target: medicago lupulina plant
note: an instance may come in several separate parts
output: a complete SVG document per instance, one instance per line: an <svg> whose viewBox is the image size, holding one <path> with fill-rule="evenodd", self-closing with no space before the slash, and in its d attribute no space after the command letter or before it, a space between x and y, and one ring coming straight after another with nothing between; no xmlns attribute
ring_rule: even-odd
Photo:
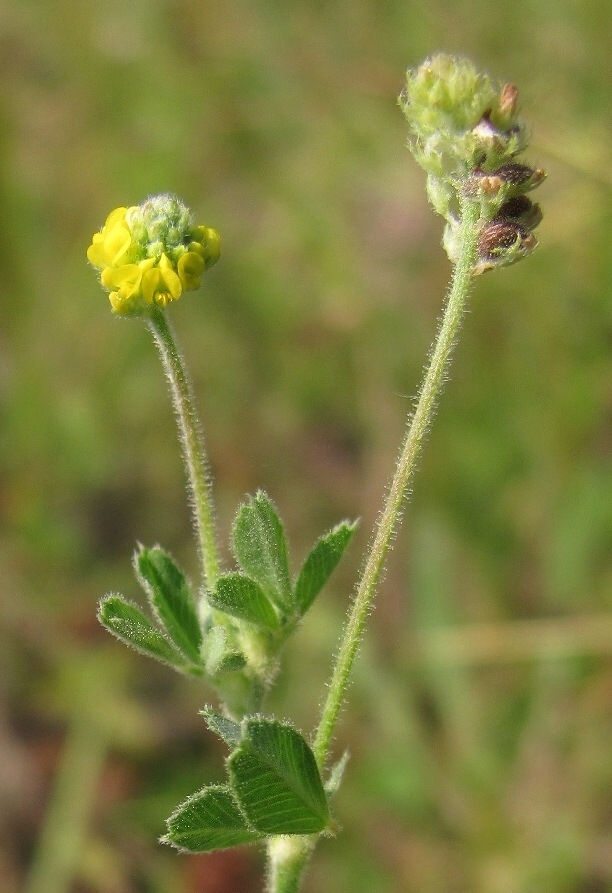
<svg viewBox="0 0 612 893"><path fill-rule="evenodd" d="M167 307L186 292L199 288L201 275L220 258L220 237L213 228L193 224L184 203L171 195L159 195L138 206L114 209L88 249L88 259L97 269L115 315L140 317L150 329L165 370L178 423L202 578L193 588L171 558L160 546L136 548L134 569L148 601L147 612L115 593L100 600L99 617L103 625L121 641L185 674L202 678L216 694L218 705L201 710L206 723L228 746L226 783L206 786L181 803L170 817L163 841L183 851L202 852L259 842L267 846L267 893L296 893L309 858L320 836L336 832L329 804L340 783L346 758L329 765L331 743L357 652L425 434L430 426L471 284L477 275L518 261L533 251L541 211L527 194L544 179L544 172L519 160L527 144L526 128L517 114L517 90L512 84L496 84L466 59L439 54L410 70L398 102L408 122L408 147L427 175L427 191L434 209L446 219L443 243L454 268L442 319L398 461L356 586L317 726L310 737L264 713L264 700L279 670L280 652L332 574L354 533L355 523L343 521L320 537L293 578L284 528L274 504L262 490L239 506L230 535L236 567L222 568L217 548L211 476L188 373L167 315Z"/></svg>

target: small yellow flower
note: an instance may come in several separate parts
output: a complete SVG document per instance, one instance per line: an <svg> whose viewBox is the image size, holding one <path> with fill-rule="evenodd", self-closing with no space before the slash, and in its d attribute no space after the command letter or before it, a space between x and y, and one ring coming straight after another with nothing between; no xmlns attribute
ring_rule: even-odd
<svg viewBox="0 0 612 893"><path fill-rule="evenodd" d="M121 207L111 212L100 232L95 234L87 252L89 262L100 270L100 280L103 287L108 290L112 309L116 314L136 316L149 314L156 308L163 308L180 297L184 292L199 289L201 274L218 260L220 253L220 238L216 230L209 227L192 225L189 211L180 200L171 195L161 195L150 199L139 206Z"/></svg>

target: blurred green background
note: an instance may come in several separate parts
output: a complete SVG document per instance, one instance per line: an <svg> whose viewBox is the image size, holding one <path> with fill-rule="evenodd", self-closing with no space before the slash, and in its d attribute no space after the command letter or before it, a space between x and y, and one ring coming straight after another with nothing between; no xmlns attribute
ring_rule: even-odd
<svg viewBox="0 0 612 893"><path fill-rule="evenodd" d="M612 478L610 470L612 224L610 135L611 23L609 0L519 0L508 6L476 0L345 0L310 3L234 0L5 0L0 11L0 296L1 513L0 570L0 876L6 893L258 893L262 888L260 855L254 849L187 858L155 844L166 816L185 795L223 774L223 752L196 714L211 694L123 648L97 627L96 600L110 589L137 598L130 562L135 541L164 544L192 575L196 568L173 422L161 369L144 325L113 318L84 253L110 209L173 190L193 208L196 220L221 230L223 259L171 313L193 374L214 472L222 542L240 498L262 486L283 514L296 558L323 530L343 517L362 517L358 538L291 648L269 709L307 731L314 725L333 649L435 329L450 269L439 243L443 224L427 207L423 175L406 150L404 120L395 103L406 69L437 50L467 54L497 78L517 83L534 139L527 159L550 172L537 197L544 211L538 252L522 264L477 281L445 392L371 623L337 741L352 757L335 809L344 831L316 851L305 893L604 893L612 890Z"/></svg>

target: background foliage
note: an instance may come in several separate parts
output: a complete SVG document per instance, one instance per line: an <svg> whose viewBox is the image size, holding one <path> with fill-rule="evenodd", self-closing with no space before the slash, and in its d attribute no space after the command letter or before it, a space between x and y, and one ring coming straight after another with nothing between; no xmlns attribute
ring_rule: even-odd
<svg viewBox="0 0 612 893"><path fill-rule="evenodd" d="M528 159L550 171L537 197L544 209L539 251L525 263L478 281L440 410L372 622L339 738L352 755L336 811L344 832L319 848L305 891L389 893L601 893L612 890L612 643L610 419L611 236L609 3L516 0L509 12L483 0L294 2L193 0L6 0L0 11L1 400L0 694L0 875L8 893L25 888L63 757L72 753L63 798L82 797L80 836L64 828L76 855L71 893L235 893L261 890L259 857L252 849L190 859L155 845L165 817L184 795L222 775L222 752L196 713L209 695L113 642L94 622L96 598L112 588L137 596L130 563L133 544L162 542L191 573L195 564L170 406L159 364L144 327L112 318L83 253L109 210L161 191L175 191L223 237L223 260L172 313L195 380L216 478L221 538L242 495L263 485L279 506L297 554L341 517L362 516L359 539L297 640L270 708L310 730L349 595L432 338L450 268L439 245L442 223L427 207L422 174L404 148L404 121L395 103L406 69L436 50L467 54L496 77L517 83L535 139Z"/></svg>

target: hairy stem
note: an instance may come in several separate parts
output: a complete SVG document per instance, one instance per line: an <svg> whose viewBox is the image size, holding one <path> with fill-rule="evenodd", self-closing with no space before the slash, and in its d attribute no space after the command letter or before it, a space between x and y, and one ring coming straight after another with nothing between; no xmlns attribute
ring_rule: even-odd
<svg viewBox="0 0 612 893"><path fill-rule="evenodd" d="M172 401L176 416L183 458L187 476L188 488L204 582L207 588L213 588L219 575L219 561L217 549L211 481L201 425L195 407L193 392L186 365L169 322L162 311L156 309L147 321L160 354L169 385Z"/></svg>
<svg viewBox="0 0 612 893"><path fill-rule="evenodd" d="M315 837L299 836L282 836L271 838L268 843L268 859L266 893L299 893L300 886L307 866L308 860L316 841Z"/></svg>
<svg viewBox="0 0 612 893"><path fill-rule="evenodd" d="M401 453L374 534L343 634L315 738L313 749L319 766L323 768L326 762L335 726L346 695L350 674L386 559L401 517L402 505L413 475L420 450L435 413L436 402L443 383L471 283L476 250L478 207L475 203L465 201L462 210L462 221L459 235L460 249L437 338L431 352L430 361L423 380L415 410L409 421Z"/></svg>
<svg viewBox="0 0 612 893"><path fill-rule="evenodd" d="M343 633L314 741L313 750L320 769L324 770L338 718L345 700L351 672L385 562L401 517L402 506L410 484L421 447L435 413L436 402L443 384L473 276L473 268L476 256L477 228L479 209L476 203L464 199L459 234L459 250L446 305L436 340L432 349L414 413L410 417L401 453L379 517ZM268 893L296 893L307 861L314 845L311 838L308 846L306 839L301 850L297 841L285 857L281 851L276 853L275 873L269 875L278 882L269 885Z"/></svg>

